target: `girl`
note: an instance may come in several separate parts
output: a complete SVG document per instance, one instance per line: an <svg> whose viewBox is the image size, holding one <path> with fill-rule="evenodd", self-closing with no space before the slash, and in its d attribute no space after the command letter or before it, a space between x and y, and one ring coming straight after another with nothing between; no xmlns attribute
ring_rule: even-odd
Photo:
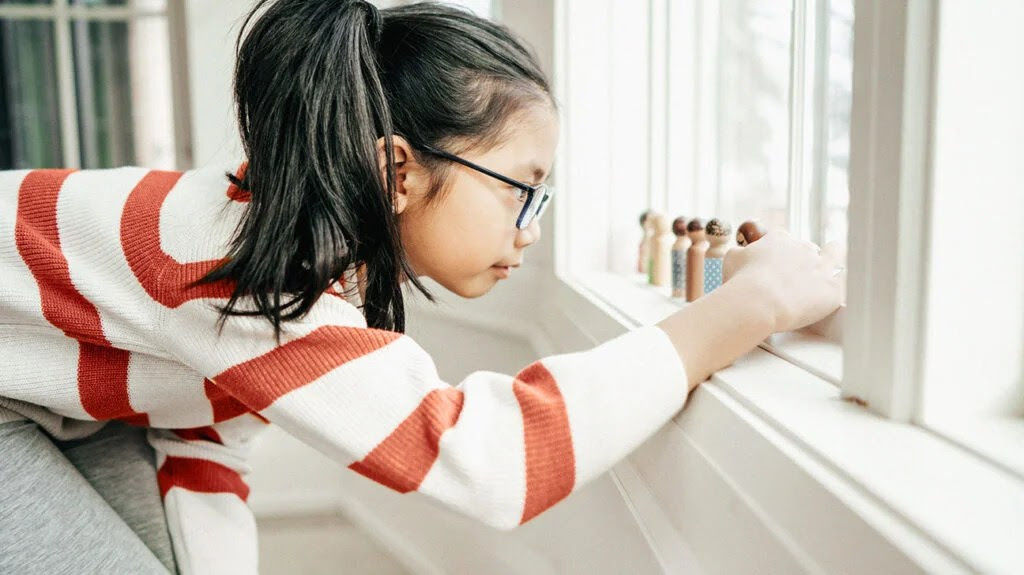
<svg viewBox="0 0 1024 575"><path fill-rule="evenodd" d="M48 563L78 572L159 572L173 567L125 513L100 513L115 495L74 500L17 485L48 484L71 440L86 441L107 421L143 428L156 456L156 476L177 567L182 573L255 572L257 552L253 519L246 506L246 456L253 436L271 421L355 471L401 493L416 490L493 527L510 530L544 512L631 452L682 408L691 389L773 332L799 328L823 317L840 303L831 253L773 232L728 260L726 285L658 324L627 333L586 352L545 358L510 376L478 371L453 387L439 379L431 359L404 331L403 283L427 293L419 278L426 276L460 296L480 297L522 263L525 250L540 238L538 219L550 200L545 181L555 154L558 120L548 82L527 50L499 25L442 5L420 4L381 11L357 0L260 0L243 25L237 48L235 99L247 163L225 177L224 167L179 173L130 168L96 171L36 170L0 174L0 478L0 552L19 573ZM146 545L105 534L135 530ZM70 483L102 490L72 473ZM55 529L62 544L45 548Z"/></svg>

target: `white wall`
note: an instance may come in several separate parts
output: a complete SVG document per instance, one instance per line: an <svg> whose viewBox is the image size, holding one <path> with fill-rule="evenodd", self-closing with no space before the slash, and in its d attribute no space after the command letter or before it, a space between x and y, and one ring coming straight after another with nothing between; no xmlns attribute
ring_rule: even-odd
<svg viewBox="0 0 1024 575"><path fill-rule="evenodd" d="M232 80L234 61L234 43L244 16L252 4L251 0L185 0L188 78L190 99L193 165L199 167L214 163L234 163L242 158L241 146L234 117L232 98Z"/></svg>

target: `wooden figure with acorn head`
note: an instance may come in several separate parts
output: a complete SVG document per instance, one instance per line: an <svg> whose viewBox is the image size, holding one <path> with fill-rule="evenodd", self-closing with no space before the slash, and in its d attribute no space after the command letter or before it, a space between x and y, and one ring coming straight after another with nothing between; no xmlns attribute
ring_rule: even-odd
<svg viewBox="0 0 1024 575"><path fill-rule="evenodd" d="M723 260L730 247L732 229L729 224L718 219L711 219L705 227L706 236L709 246L705 255L704 284L704 292L709 293L721 286L723 279Z"/></svg>

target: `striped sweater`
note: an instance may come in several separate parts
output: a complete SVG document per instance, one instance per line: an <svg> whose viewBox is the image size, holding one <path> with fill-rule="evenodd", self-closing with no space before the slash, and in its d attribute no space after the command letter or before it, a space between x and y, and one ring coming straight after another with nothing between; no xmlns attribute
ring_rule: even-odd
<svg viewBox="0 0 1024 575"><path fill-rule="evenodd" d="M306 317L287 324L279 343L265 319L233 316L219 332L217 308L233 290L228 281L194 288L190 284L220 263L249 198L227 181L223 166L179 173L130 167L108 170L45 170L0 172L0 421L30 418L59 438L82 437L115 419L146 427L157 456L158 481L181 573L245 573L257 571L255 522L246 504L247 455L255 435L270 421L356 472L399 492L419 491L464 514L501 530L527 522L612 466L650 436L684 405L688 386L683 366L666 334L656 327L640 328L585 352L553 356L533 363L514 376L476 371L454 386L441 380L429 355L406 335L367 328L352 281L322 296Z"/></svg>

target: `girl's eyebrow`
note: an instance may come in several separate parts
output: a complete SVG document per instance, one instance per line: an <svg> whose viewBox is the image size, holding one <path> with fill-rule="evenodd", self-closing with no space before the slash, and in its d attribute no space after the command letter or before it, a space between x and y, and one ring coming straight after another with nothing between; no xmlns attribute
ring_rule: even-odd
<svg viewBox="0 0 1024 575"><path fill-rule="evenodd" d="M521 174L532 174L532 179L526 179L525 182L540 182L545 179L547 172L537 164L531 164L525 164L518 167L513 173L518 175Z"/></svg>

